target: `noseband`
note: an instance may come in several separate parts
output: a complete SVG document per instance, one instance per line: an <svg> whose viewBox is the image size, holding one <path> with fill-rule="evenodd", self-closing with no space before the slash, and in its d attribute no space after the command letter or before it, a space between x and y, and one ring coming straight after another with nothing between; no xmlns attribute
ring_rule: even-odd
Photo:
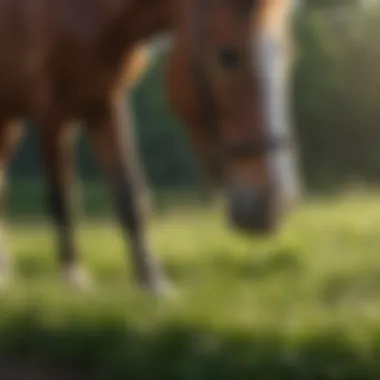
<svg viewBox="0 0 380 380"><path fill-rule="evenodd" d="M205 70L204 57L205 45L204 47L205 35L205 30L207 19L207 15L211 8L211 0L196 0L196 8L193 14L193 47L194 55L193 68L195 75L195 83L202 121L209 139L214 142L214 146L212 147L211 158L214 164L221 168L225 159L231 157L259 156L271 151L280 149L289 144L289 138L269 136L271 137L234 143L228 143L224 142L221 136L219 119L217 109L211 87Z"/></svg>

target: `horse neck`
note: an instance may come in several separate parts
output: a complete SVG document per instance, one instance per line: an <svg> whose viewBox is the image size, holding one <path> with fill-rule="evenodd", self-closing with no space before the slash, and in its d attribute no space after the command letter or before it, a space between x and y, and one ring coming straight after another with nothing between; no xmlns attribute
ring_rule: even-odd
<svg viewBox="0 0 380 380"><path fill-rule="evenodd" d="M129 51L128 50L150 38L162 33L170 32L172 28L172 0L105 0L112 9L106 35L103 41L103 46L110 56L111 59L118 59Z"/></svg>

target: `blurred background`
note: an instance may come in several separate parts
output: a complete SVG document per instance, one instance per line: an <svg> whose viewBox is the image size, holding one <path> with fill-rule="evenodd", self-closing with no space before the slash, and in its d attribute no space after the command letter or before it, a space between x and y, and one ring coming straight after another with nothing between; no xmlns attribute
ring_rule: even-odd
<svg viewBox="0 0 380 380"><path fill-rule="evenodd" d="M380 47L377 36L380 32L380 7L377 1L351 0L332 1L311 0L301 4L297 11L294 25L295 41L295 58L293 96L295 123L300 142L302 171L309 191L314 193L338 191L350 185L375 186L380 182L380 82ZM135 111L135 128L149 183L160 200L166 194L200 194L202 189L198 171L182 125L170 113L165 95L163 70L166 56L165 42L158 41L154 50L154 58L144 78L134 92L132 100ZM12 165L12 189L9 193L8 212L33 214L41 210L43 199L43 175L35 132L30 129ZM108 197L104 191L97 164L84 136L82 136L77 147L77 156L79 163L79 174L85 187L85 197L87 212L105 212L108 207Z"/></svg>

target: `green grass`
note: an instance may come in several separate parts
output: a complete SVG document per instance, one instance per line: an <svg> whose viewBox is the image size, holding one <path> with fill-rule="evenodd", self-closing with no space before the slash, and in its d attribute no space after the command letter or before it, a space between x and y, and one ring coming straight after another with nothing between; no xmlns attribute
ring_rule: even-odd
<svg viewBox="0 0 380 380"><path fill-rule="evenodd" d="M180 293L175 300L157 301L140 292L135 285L118 228L112 220L89 221L78 228L78 240L83 261L97 280L97 286L91 293L83 294L67 290L58 282L53 230L50 225L12 222L5 227L19 276L8 291L0 295L0 357L24 362L31 361L73 369L97 379L240 379L380 379L380 196L376 195L358 195L318 201L311 201L291 217L278 235L268 240L252 239L232 233L224 223L224 214L214 210L174 210L154 219L150 227L151 242L169 277Z"/></svg>

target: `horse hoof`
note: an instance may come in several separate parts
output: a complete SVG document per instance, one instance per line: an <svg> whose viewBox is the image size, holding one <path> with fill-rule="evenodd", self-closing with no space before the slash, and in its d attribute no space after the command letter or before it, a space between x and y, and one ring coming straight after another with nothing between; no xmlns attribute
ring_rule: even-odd
<svg viewBox="0 0 380 380"><path fill-rule="evenodd" d="M65 283L76 290L85 291L90 290L93 286L93 281L91 276L86 270L81 267L77 266L69 266L63 270L63 279Z"/></svg>

